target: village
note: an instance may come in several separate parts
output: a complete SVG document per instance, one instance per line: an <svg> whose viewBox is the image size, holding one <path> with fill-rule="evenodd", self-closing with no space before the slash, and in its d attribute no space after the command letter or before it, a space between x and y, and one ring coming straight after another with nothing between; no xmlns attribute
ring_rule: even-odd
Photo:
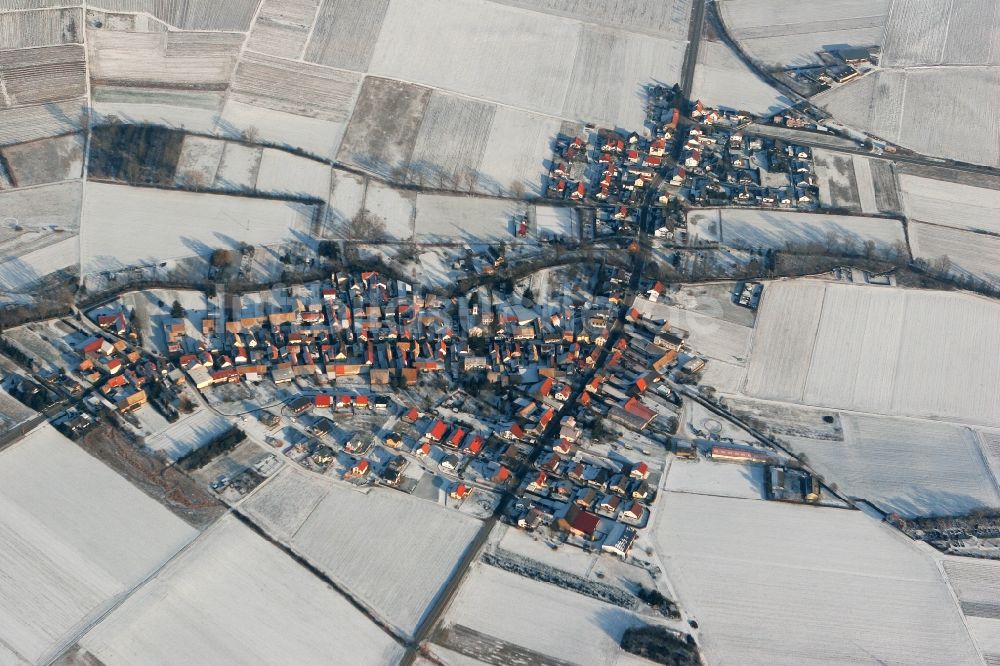
<svg viewBox="0 0 1000 666"><path fill-rule="evenodd" d="M652 310L670 299L666 285L643 279L624 268L602 266L593 271L560 268L515 286L514 294L484 286L451 300L373 271L331 273L329 280L262 293L207 295L188 292L170 304L160 292L126 294L77 317L58 321L13 339L13 347L36 372L10 388L24 402L24 385L49 392L56 427L75 440L104 420L120 430L135 445L191 473L224 501L237 503L281 467L284 461L360 489L381 486L447 505L480 519L495 518L551 541L629 559L640 532L650 523L666 462L756 465L762 496L785 501L820 502L821 484L785 456L688 425L681 385L694 385L707 365L683 330ZM760 298L760 284L734 285L731 306L746 308Z"/></svg>

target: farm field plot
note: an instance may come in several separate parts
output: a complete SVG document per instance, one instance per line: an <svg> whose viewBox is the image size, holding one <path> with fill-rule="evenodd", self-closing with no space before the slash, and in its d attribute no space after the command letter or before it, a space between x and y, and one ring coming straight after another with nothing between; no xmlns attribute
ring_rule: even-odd
<svg viewBox="0 0 1000 666"><path fill-rule="evenodd" d="M12 397L7 391L0 387L0 433L6 434L19 425L25 423L36 415L36 412L24 405L18 400Z"/></svg>
<svg viewBox="0 0 1000 666"><path fill-rule="evenodd" d="M216 131L236 138L245 132L253 132L259 141L283 147L298 149L325 159L333 159L336 155L347 126L347 122L334 122L258 107L231 99L226 102L220 118L216 115L215 122L209 131Z"/></svg>
<svg viewBox="0 0 1000 666"><path fill-rule="evenodd" d="M903 213L896 175L896 164L885 160L873 159L869 161L875 195L877 210L890 213Z"/></svg>
<svg viewBox="0 0 1000 666"><path fill-rule="evenodd" d="M61 270L76 266L79 261L79 243L77 237L72 235L21 255L7 256L0 258L0 288L12 292L22 291L34 285L45 276Z"/></svg>
<svg viewBox="0 0 1000 666"><path fill-rule="evenodd" d="M664 487L667 491L710 495L749 499L763 499L764 483L764 467L760 465L746 465L700 460L696 461L676 459L671 462Z"/></svg>
<svg viewBox="0 0 1000 666"><path fill-rule="evenodd" d="M365 494L336 482L329 483L327 492L308 514L295 508L302 498L297 471L285 473L263 488L243 506L246 511L270 530L275 524L274 511L280 517L305 521L298 524L278 524L276 528L292 535L288 544L300 555L323 571L376 613L405 634L412 635L428 608L452 574L457 562L474 537L480 523L458 512L392 491L378 488Z"/></svg>
<svg viewBox="0 0 1000 666"><path fill-rule="evenodd" d="M277 111L339 123L346 122L361 84L361 77L356 73L330 69L306 63L294 62L256 53L245 53L240 60L232 86L232 99L252 106L269 108Z"/></svg>
<svg viewBox="0 0 1000 666"><path fill-rule="evenodd" d="M915 222L910 222L908 226L913 256L934 263L947 256L949 274L960 278L971 277L983 280L994 285L1000 285L1000 267L997 262L1000 252L1000 237L976 232Z"/></svg>
<svg viewBox="0 0 1000 666"><path fill-rule="evenodd" d="M80 43L82 39L83 13L80 7L74 8L58 8L29 11L0 12L0 50L31 48L76 43Z"/></svg>
<svg viewBox="0 0 1000 666"><path fill-rule="evenodd" d="M264 0L248 37L247 49L269 55L294 59L298 58L303 52L318 8L322 0Z"/></svg>
<svg viewBox="0 0 1000 666"><path fill-rule="evenodd" d="M931 0L901 0L893 3L886 26L886 34L882 59L883 66L900 67L951 64L984 65L1000 63L1000 57L991 46L991 35L995 34L1000 17L995 4L986 0L968 0L956 3L942 3Z"/></svg>
<svg viewBox="0 0 1000 666"><path fill-rule="evenodd" d="M193 135L186 135L183 140L179 158L177 163L175 183L180 186L204 186L213 184L227 144L225 140Z"/></svg>
<svg viewBox="0 0 1000 666"><path fill-rule="evenodd" d="M97 82L128 86L158 86L162 87L197 86L201 89L223 89L228 86L243 39L243 35L224 33L168 32L164 33L132 33L94 29L88 32L88 52L91 77Z"/></svg>
<svg viewBox="0 0 1000 666"><path fill-rule="evenodd" d="M905 517L963 514L978 508L1000 508L1000 493L980 450L974 433L968 428L947 424L893 418L843 414L844 441L791 438L794 450L808 453L810 463L830 479L836 480L842 490L850 496L868 499L884 511L897 513Z"/></svg>
<svg viewBox="0 0 1000 666"><path fill-rule="evenodd" d="M746 374L746 368L743 364L727 363L713 359L706 367L702 374L702 384L715 388L717 392L725 394L737 393L741 390Z"/></svg>
<svg viewBox="0 0 1000 666"><path fill-rule="evenodd" d="M905 174L900 174L899 183L906 215L914 220L963 229L986 231L1000 234L1000 191L986 188Z"/></svg>
<svg viewBox="0 0 1000 666"><path fill-rule="evenodd" d="M974 616L1000 619L1000 562L967 558L947 557L942 560L943 568L960 602L964 613L968 616Z"/></svg>
<svg viewBox="0 0 1000 666"><path fill-rule="evenodd" d="M814 100L843 123L860 128L882 138L920 152L937 156L993 166L1000 164L1000 126L992 100L993 93L1000 84L1000 69L993 67L930 67L922 68L878 71L851 83L816 96ZM963 123L935 125L935 119L944 113L965 119ZM926 127L936 126L936 132L927 132Z"/></svg>
<svg viewBox="0 0 1000 666"><path fill-rule="evenodd" d="M841 208L854 212L861 212L858 183L851 155L816 148L813 152L815 163L815 171L818 181L820 204L824 207Z"/></svg>
<svg viewBox="0 0 1000 666"><path fill-rule="evenodd" d="M11 106L16 106L74 99L86 94L86 69L84 48L79 45L70 45L12 51L0 51L0 81Z"/></svg>
<svg viewBox="0 0 1000 666"><path fill-rule="evenodd" d="M191 415L182 418L146 441L146 446L165 455L173 462L187 453L201 447L212 439L225 433L232 427L229 421L223 417L208 409L203 408Z"/></svg>
<svg viewBox="0 0 1000 666"><path fill-rule="evenodd" d="M655 82L679 81L684 52L684 42L666 40L639 34L620 32L584 25L581 31L571 78L562 107L561 116L613 127L641 128L646 120L644 88ZM608 62L616 63L614 67L607 67Z"/></svg>
<svg viewBox="0 0 1000 666"><path fill-rule="evenodd" d="M836 3L813 0L803 3L790 3L785 0L726 0L718 5L721 16L729 32L745 51L764 65L771 67L798 66L821 63L816 52L830 48L880 45L890 0L840 0Z"/></svg>
<svg viewBox="0 0 1000 666"><path fill-rule="evenodd" d="M673 39L686 40L688 33L688 25L691 8L691 0L630 0L626 2L607 2L603 0L493 0L499 3L570 18L596 24L624 28L634 32L661 34Z"/></svg>
<svg viewBox="0 0 1000 666"><path fill-rule="evenodd" d="M327 211L329 228L325 232L331 236L338 236L344 224L353 219L361 209L364 203L366 188L366 179L344 171L334 169L331 175ZM408 233L412 234L412 229Z"/></svg>
<svg viewBox="0 0 1000 666"><path fill-rule="evenodd" d="M0 149L0 153L6 161L9 173L15 187L26 187L82 178L84 138L83 134L69 134L62 136L9 146Z"/></svg>
<svg viewBox="0 0 1000 666"><path fill-rule="evenodd" d="M0 592L0 640L23 661L49 661L75 640L74 633L93 620L195 537L196 531L57 432L46 423L0 453L0 520L5 556L0 564L3 579L19 581L17 585L5 585Z"/></svg>
<svg viewBox="0 0 1000 666"><path fill-rule="evenodd" d="M252 662L261 663L396 663L404 649L312 573L229 515L215 525L82 639L81 646L104 664L164 663L165 655L178 662L228 664Z"/></svg>
<svg viewBox="0 0 1000 666"><path fill-rule="evenodd" d="M89 185L83 215L83 272L87 274L157 263L165 260L208 254L219 248L235 249L242 243L257 245L271 245L299 240L309 232L314 211L312 206L277 200L267 200L221 195L150 189L94 183Z"/></svg>
<svg viewBox="0 0 1000 666"><path fill-rule="evenodd" d="M281 150L270 148L263 149L256 181L256 189L261 192L288 194L300 197L311 197L325 201L329 195L330 188L331 168L325 164Z"/></svg>
<svg viewBox="0 0 1000 666"><path fill-rule="evenodd" d="M256 183L262 159L263 149L258 146L250 146L228 141L224 147L221 160L215 172L214 186L218 188L240 190L252 190L256 187Z"/></svg>
<svg viewBox="0 0 1000 666"><path fill-rule="evenodd" d="M432 92L429 88L375 77L366 77L338 153L338 161L350 164L385 177L395 174L409 163L425 110Z"/></svg>
<svg viewBox="0 0 1000 666"><path fill-rule="evenodd" d="M316 17L312 35L304 55L306 60L324 65L363 72L368 70L385 15L389 5L389 0L371 0L360 4L351 0L323 0Z"/></svg>
<svg viewBox="0 0 1000 666"><path fill-rule="evenodd" d="M706 105L746 111L764 115L777 112L791 105L791 101L758 77L722 42L702 41L698 51L698 59L693 80L692 96L702 100Z"/></svg>
<svg viewBox="0 0 1000 666"><path fill-rule="evenodd" d="M896 249L896 244L905 242L902 226L899 221L888 219L768 210L720 209L722 233L720 243L743 249L763 248L782 249L789 247L820 246L827 248L839 247L857 252L864 252L866 242L875 243L875 250L880 254L888 254ZM701 224L700 220L693 220L689 225L691 238L703 238L698 228Z"/></svg>
<svg viewBox="0 0 1000 666"><path fill-rule="evenodd" d="M218 0L214 2L200 2L196 0L100 0L100 8L115 12L144 12L175 28L183 30L225 31L246 32L250 27L255 12L259 4L259 0Z"/></svg>
<svg viewBox="0 0 1000 666"><path fill-rule="evenodd" d="M1000 397L1000 359L987 351L995 345L995 332L1000 324L1000 307L987 299L960 293L932 292L798 280L769 283L759 312L745 391L755 397L880 414L957 420L976 424L997 424L1000 418L992 407Z"/></svg>
<svg viewBox="0 0 1000 666"><path fill-rule="evenodd" d="M392 239L399 240L404 240L412 238L414 233L414 224L415 206L417 195L409 191L399 190L378 182L370 181L364 192L364 208L385 222L387 236Z"/></svg>
<svg viewBox="0 0 1000 666"><path fill-rule="evenodd" d="M558 135L562 124L558 119L504 107L496 107L479 166L479 184L482 191L494 194L508 194L519 189L530 195L540 195L543 191L543 180L547 161L551 159L554 141Z"/></svg>
<svg viewBox="0 0 1000 666"><path fill-rule="evenodd" d="M521 663L563 663L618 665L650 663L617 647L625 629L646 623L632 612L548 583L540 582L481 563L476 563L463 582L434 637L431 652L438 645L484 663L492 663L496 655L513 654L519 649L533 652L532 658L515 660ZM525 612L497 612L484 607L483 599L491 599L490 606L495 609L525 609ZM479 636L483 641L461 640ZM498 644L499 649L489 649Z"/></svg>
<svg viewBox="0 0 1000 666"><path fill-rule="evenodd" d="M558 114L562 108L573 70L573 59L552 54L575 54L580 34L580 23L558 17L515 9L482 0L396 0L390 4L377 39L369 70L372 74L396 78L536 111ZM627 94L635 95L638 91L628 89Z"/></svg>
<svg viewBox="0 0 1000 666"><path fill-rule="evenodd" d="M78 132L82 129L84 99L5 109L0 109L0 146L31 141L42 138Z"/></svg>
<svg viewBox="0 0 1000 666"><path fill-rule="evenodd" d="M667 574L678 593L680 602L700 623L700 641L707 663L819 664L864 662L973 664L980 661L959 612L936 564L913 543L861 512L669 492L663 497L656 532Z"/></svg>
<svg viewBox="0 0 1000 666"><path fill-rule="evenodd" d="M22 243L26 240L17 237L24 233L37 234L42 236L56 228L73 231L79 228L82 183L78 180L0 192L0 245L6 248L15 239ZM15 230L14 225L20 226L22 231Z"/></svg>
<svg viewBox="0 0 1000 666"><path fill-rule="evenodd" d="M416 241L421 242L492 242L500 239L513 240L513 216L526 212L526 206L514 201L442 195L418 194L416 201Z"/></svg>
<svg viewBox="0 0 1000 666"><path fill-rule="evenodd" d="M857 155L852 155L852 161L855 178L858 190L859 202L862 212L868 214L880 213L877 200L871 167L871 161L864 157Z"/></svg>
<svg viewBox="0 0 1000 666"><path fill-rule="evenodd" d="M477 189L481 184L478 170L489 134L495 110L494 105L433 91L424 113L408 167L408 176L411 181L465 190Z"/></svg>

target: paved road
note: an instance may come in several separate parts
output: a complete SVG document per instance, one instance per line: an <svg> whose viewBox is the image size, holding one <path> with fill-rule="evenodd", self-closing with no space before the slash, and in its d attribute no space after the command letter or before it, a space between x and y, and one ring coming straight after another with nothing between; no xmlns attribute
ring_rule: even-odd
<svg viewBox="0 0 1000 666"><path fill-rule="evenodd" d="M684 63L679 84L682 90L685 99L691 96L693 81L702 32L702 28L705 16L707 0L695 0L692 10L692 15L689 27L688 42L685 53Z"/></svg>

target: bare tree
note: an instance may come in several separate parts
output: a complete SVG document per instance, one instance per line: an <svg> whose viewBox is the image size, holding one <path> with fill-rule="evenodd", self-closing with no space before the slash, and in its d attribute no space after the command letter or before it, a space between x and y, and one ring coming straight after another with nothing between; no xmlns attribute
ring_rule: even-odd
<svg viewBox="0 0 1000 666"><path fill-rule="evenodd" d="M223 249L216 249L211 256L211 265L216 268L223 269L231 266L235 258L234 254L231 250Z"/></svg>
<svg viewBox="0 0 1000 666"><path fill-rule="evenodd" d="M525 186L521 180L515 180L511 182L510 189L511 195L515 198L520 199L524 198L525 192Z"/></svg>
<svg viewBox="0 0 1000 666"><path fill-rule="evenodd" d="M475 168L465 168L462 173L462 179L466 187L469 192L474 192L479 185L480 179L480 174Z"/></svg>
<svg viewBox="0 0 1000 666"><path fill-rule="evenodd" d="M251 125L246 128L241 132L241 136L242 140L248 143L256 143L259 135L259 131L256 127Z"/></svg>
<svg viewBox="0 0 1000 666"><path fill-rule="evenodd" d="M345 234L348 239L373 242L379 241L385 238L386 234L386 225L384 219L374 214L369 210L365 208L359 211L345 226Z"/></svg>

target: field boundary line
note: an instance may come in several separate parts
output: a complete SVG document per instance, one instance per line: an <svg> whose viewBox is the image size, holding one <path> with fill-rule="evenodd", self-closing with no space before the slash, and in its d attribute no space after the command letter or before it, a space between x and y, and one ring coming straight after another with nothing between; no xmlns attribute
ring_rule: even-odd
<svg viewBox="0 0 1000 666"><path fill-rule="evenodd" d="M318 18L327 0L318 0L317 5L310 28L298 57L297 60L301 60L305 63L305 57L312 40ZM261 5L265 4L269 0L262 0ZM252 23L250 31L248 33L252 32L253 25ZM381 26L379 31L381 31Z"/></svg>

